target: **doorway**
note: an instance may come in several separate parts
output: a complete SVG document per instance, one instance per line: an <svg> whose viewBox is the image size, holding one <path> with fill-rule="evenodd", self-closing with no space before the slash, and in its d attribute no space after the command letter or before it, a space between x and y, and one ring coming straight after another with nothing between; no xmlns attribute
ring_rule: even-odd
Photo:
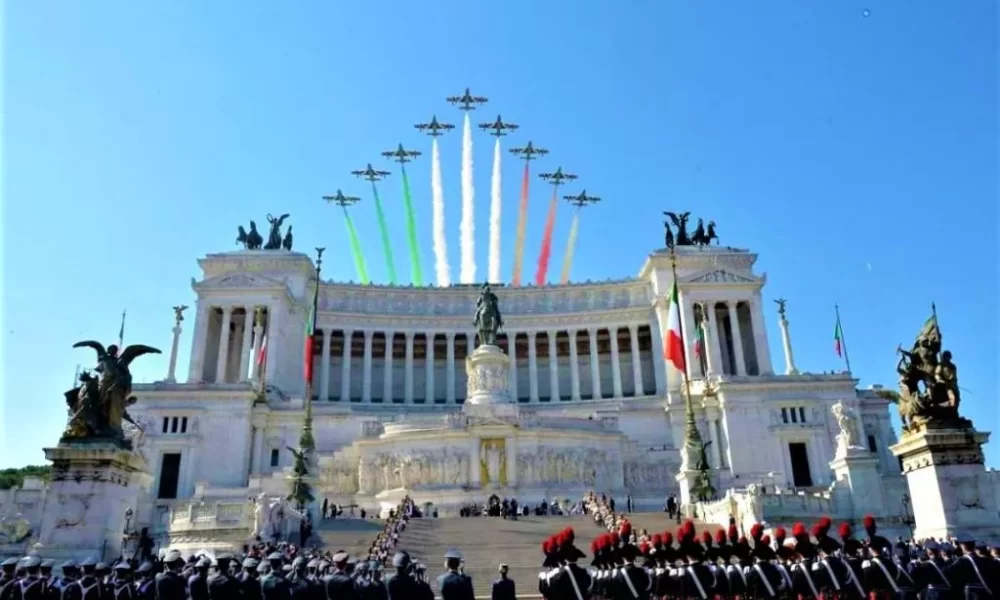
<svg viewBox="0 0 1000 600"><path fill-rule="evenodd" d="M789 453L792 470L793 484L795 488L809 487L813 485L809 463L807 447L806 443L802 442L789 443Z"/></svg>
<svg viewBox="0 0 1000 600"><path fill-rule="evenodd" d="M179 480L180 465L181 453L167 453L162 455L158 493L157 497L160 499L176 499Z"/></svg>

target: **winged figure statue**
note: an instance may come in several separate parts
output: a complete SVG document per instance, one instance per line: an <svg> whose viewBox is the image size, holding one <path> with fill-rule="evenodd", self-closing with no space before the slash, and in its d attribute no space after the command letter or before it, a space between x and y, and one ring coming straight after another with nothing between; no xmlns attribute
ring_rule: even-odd
<svg viewBox="0 0 1000 600"><path fill-rule="evenodd" d="M291 214L286 213L276 218L269 214L267 216L267 220L271 228L269 234L268 240L264 247L265 250L277 250L282 248L283 238L280 229L283 223Z"/></svg>
<svg viewBox="0 0 1000 600"><path fill-rule="evenodd" d="M675 236L675 244L680 246L691 245L692 242L687 230L687 223L691 215L690 211L684 212L679 214L672 212L664 211L664 215L668 217L676 228L677 232Z"/></svg>
<svg viewBox="0 0 1000 600"><path fill-rule="evenodd" d="M129 345L120 352L118 346L113 344L106 348L97 341L87 340L75 343L74 348L88 347L96 351L98 363L94 370L99 374L95 385L93 378L81 378L81 386L66 393L67 401L70 405L71 417L64 438L110 438L120 443L126 442L122 426L123 420L131 420L125 408L136 401L132 394L132 377L129 366L134 359L145 354L161 354L160 349L140 344Z"/></svg>

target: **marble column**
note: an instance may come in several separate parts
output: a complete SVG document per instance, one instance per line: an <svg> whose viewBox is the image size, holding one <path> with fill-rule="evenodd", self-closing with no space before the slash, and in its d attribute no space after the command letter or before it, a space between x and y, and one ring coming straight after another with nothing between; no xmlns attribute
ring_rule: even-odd
<svg viewBox="0 0 1000 600"><path fill-rule="evenodd" d="M718 437L717 418L716 416L710 416L706 415L706 421L710 443L711 466L717 469L721 467L721 455Z"/></svg>
<svg viewBox="0 0 1000 600"><path fill-rule="evenodd" d="M516 487L518 482L517 477L517 437L512 435L505 438L505 457L506 463L507 485L510 489Z"/></svg>
<svg viewBox="0 0 1000 600"><path fill-rule="evenodd" d="M414 333L410 331L404 332L405 340L404 384L404 403L413 405L414 399Z"/></svg>
<svg viewBox="0 0 1000 600"><path fill-rule="evenodd" d="M393 392L392 388L393 382L392 362L393 358L393 348L394 332L390 331L384 331L385 340L383 375L383 384L382 403L391 403L393 399Z"/></svg>
<svg viewBox="0 0 1000 600"><path fill-rule="evenodd" d="M592 384L592 400L598 400L602 399L599 359L597 343L597 336L598 330L592 327L588 332L590 365Z"/></svg>
<svg viewBox="0 0 1000 600"><path fill-rule="evenodd" d="M254 426L253 455L252 459L251 472L254 473L258 473L263 472L262 458L264 437L264 429L258 426Z"/></svg>
<svg viewBox="0 0 1000 600"><path fill-rule="evenodd" d="M177 319L172 330L173 337L172 338L171 351L169 359L167 376L165 382L172 383L176 382L175 374L180 335L182 331L180 319Z"/></svg>
<svg viewBox="0 0 1000 600"><path fill-rule="evenodd" d="M650 323L651 349L651 355L654 371L654 379L656 387L656 395L663 396L666 394L668 381L667 374L667 367L663 352L663 341L662 332L660 324L662 322L665 329L667 325L665 307L661 307L661 302L658 301L654 309L654 313Z"/></svg>
<svg viewBox="0 0 1000 600"><path fill-rule="evenodd" d="M709 349L706 355L711 374L720 374L725 373L725 367L723 367L720 328L720 324L716 317L715 301L706 301L708 320L708 338L705 342Z"/></svg>
<svg viewBox="0 0 1000 600"><path fill-rule="evenodd" d="M713 342L714 336L710 318L711 310L707 309L707 314L703 315L703 323L699 325L705 328L705 332L704 337L706 346L703 350L705 354L705 372L704 374L706 378L716 374L715 354L719 351L717 345Z"/></svg>
<svg viewBox="0 0 1000 600"><path fill-rule="evenodd" d="M773 374L773 368L771 361L763 309L761 305L760 292L758 291L753 295L750 305L751 327L753 331L752 333L755 341L756 354L759 373L765 375Z"/></svg>
<svg viewBox="0 0 1000 600"><path fill-rule="evenodd" d="M435 364L434 351L435 335L432 331L425 334L425 344L426 348L425 355L425 404L433 404L435 401Z"/></svg>
<svg viewBox="0 0 1000 600"><path fill-rule="evenodd" d="M797 375L799 372L795 364L793 352L790 338L789 323L782 310L781 318L779 322L780 326L785 357L786 366L785 375Z"/></svg>
<svg viewBox="0 0 1000 600"><path fill-rule="evenodd" d="M736 364L736 374L742 376L746 376L746 364L744 358L742 338L737 312L737 302L730 300L727 304L733 340L734 359Z"/></svg>
<svg viewBox="0 0 1000 600"><path fill-rule="evenodd" d="M449 331L446 335L446 400L447 404L456 404L456 384L455 379L456 375L455 354L455 348L456 334Z"/></svg>
<svg viewBox="0 0 1000 600"><path fill-rule="evenodd" d="M331 342L332 331L328 328L322 329L322 348L320 358L320 372L319 399L322 401L328 401L330 397L329 382L330 384L330 364Z"/></svg>
<svg viewBox="0 0 1000 600"><path fill-rule="evenodd" d="M683 330L685 341L687 374L690 379L695 379L703 375L700 371L700 364L696 359L695 346L697 338L697 331L694 324L694 319L693 304L687 298L681 297L680 303L683 321Z"/></svg>
<svg viewBox="0 0 1000 600"><path fill-rule="evenodd" d="M374 331L365 329L364 334L363 374L362 389L362 403L371 403L372 397L372 363L373 339Z"/></svg>
<svg viewBox="0 0 1000 600"><path fill-rule="evenodd" d="M630 339L630 347L634 384L634 394L636 397L645 395L643 384L643 378L638 336L638 325L633 324L629 325Z"/></svg>
<svg viewBox="0 0 1000 600"><path fill-rule="evenodd" d="M215 378L215 383L226 383L226 368L228 364L229 350L231 331L232 314L233 306L225 306L223 309L222 323L220 329L220 337Z"/></svg>
<svg viewBox="0 0 1000 600"><path fill-rule="evenodd" d="M470 332L466 334L466 340L467 344L466 355L470 357L476 347L475 343L476 339L476 332Z"/></svg>
<svg viewBox="0 0 1000 600"><path fill-rule="evenodd" d="M508 354L510 362L510 367L509 371L510 377L510 395L513 402L519 402L518 379L517 361L516 350L516 343L518 332L514 331L507 331L508 347Z"/></svg>
<svg viewBox="0 0 1000 600"><path fill-rule="evenodd" d="M206 304L199 303L195 319L193 334L194 341L189 362L188 382L192 383L205 381L205 367L204 363L206 347L208 343L211 317L213 308Z"/></svg>
<svg viewBox="0 0 1000 600"><path fill-rule="evenodd" d="M255 319L255 323L253 329L253 359L252 378L256 381L260 379L261 364L259 359L264 341L264 312L261 310L261 319Z"/></svg>
<svg viewBox="0 0 1000 600"><path fill-rule="evenodd" d="M537 333L534 331L528 331L529 357L529 380L530 402L535 403L539 402L538 385L537 360L537 352L536 347Z"/></svg>
<svg viewBox="0 0 1000 600"><path fill-rule="evenodd" d="M577 330L568 330L570 353L571 387L571 397L573 401L581 401L580 383L579 362L577 342Z"/></svg>
<svg viewBox="0 0 1000 600"><path fill-rule="evenodd" d="M344 344L342 351L340 401L344 403L350 402L351 398L351 379L352 344L353 330L343 330Z"/></svg>
<svg viewBox="0 0 1000 600"><path fill-rule="evenodd" d="M550 384L550 401L554 402L561 400L559 386L558 360L557 331L547 331L548 345L549 368Z"/></svg>
<svg viewBox="0 0 1000 600"><path fill-rule="evenodd" d="M609 330L611 346L611 362L612 370L613 392L614 398L623 398L621 368L620 370L618 336L619 327L613 325Z"/></svg>
<svg viewBox="0 0 1000 600"><path fill-rule="evenodd" d="M238 378L240 382L249 380L251 348L253 329L253 307L249 306L245 308L245 315L243 327L243 336L240 349L240 362Z"/></svg>

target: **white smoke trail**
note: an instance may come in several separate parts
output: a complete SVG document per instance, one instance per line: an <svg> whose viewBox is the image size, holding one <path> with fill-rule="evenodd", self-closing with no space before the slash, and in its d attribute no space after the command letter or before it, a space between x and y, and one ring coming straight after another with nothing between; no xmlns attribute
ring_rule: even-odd
<svg viewBox="0 0 1000 600"><path fill-rule="evenodd" d="M469 111L465 112L462 148L461 182L462 204L462 212L460 226L460 241L461 257L460 280L462 284L470 284L475 282L476 273L474 227L474 194L472 132Z"/></svg>
<svg viewBox="0 0 1000 600"><path fill-rule="evenodd" d="M575 250L575 246L578 234L579 226L579 218L580 212L578 209L573 216L569 233L562 271L560 280L561 284L568 284Z"/></svg>
<svg viewBox="0 0 1000 600"><path fill-rule="evenodd" d="M501 162L501 149L500 138L498 137L495 145L491 186L489 261L489 283L500 283L501 274L501 215L502 211Z"/></svg>
<svg viewBox="0 0 1000 600"><path fill-rule="evenodd" d="M445 219L445 212L439 146L436 136L432 140L432 163L431 168L433 239L437 285L443 287L450 285L450 266L448 261Z"/></svg>

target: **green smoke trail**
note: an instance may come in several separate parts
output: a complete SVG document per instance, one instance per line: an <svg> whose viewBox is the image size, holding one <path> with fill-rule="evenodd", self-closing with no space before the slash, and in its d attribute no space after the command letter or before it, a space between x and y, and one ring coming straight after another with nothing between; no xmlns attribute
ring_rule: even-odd
<svg viewBox="0 0 1000 600"><path fill-rule="evenodd" d="M402 167L402 177L407 230L413 284L417 286L423 286L422 266L420 260L415 218L415 214L413 208L411 192L405 167Z"/></svg>
<svg viewBox="0 0 1000 600"><path fill-rule="evenodd" d="M379 223L381 239L387 267L389 283L393 285L397 285L397 279L388 229L384 213L375 183L373 180L372 185L378 223Z"/></svg>
<svg viewBox="0 0 1000 600"><path fill-rule="evenodd" d="M356 269L360 282L364 285L368 285L370 281L364 257L362 253L361 247L358 235L352 220L345 207L344 212L351 250Z"/></svg>

